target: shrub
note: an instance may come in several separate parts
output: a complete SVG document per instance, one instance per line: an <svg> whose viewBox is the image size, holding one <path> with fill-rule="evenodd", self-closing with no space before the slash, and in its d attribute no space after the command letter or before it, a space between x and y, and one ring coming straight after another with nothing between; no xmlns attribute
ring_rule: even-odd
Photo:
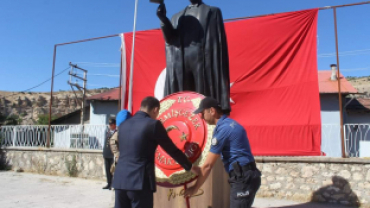
<svg viewBox="0 0 370 208"><path fill-rule="evenodd" d="M49 115L47 114L40 114L38 115L37 124L40 125L48 125L49 123ZM57 116L52 115L51 120L53 120L57 118Z"/></svg>
<svg viewBox="0 0 370 208"><path fill-rule="evenodd" d="M22 122L23 121L18 115L12 114L13 115L9 115L5 120L5 125L20 125Z"/></svg>
<svg viewBox="0 0 370 208"><path fill-rule="evenodd" d="M0 135L0 170L10 170L11 168L11 167L8 162L7 159L7 158L5 150L2 149L1 146L3 138L1 134Z"/></svg>

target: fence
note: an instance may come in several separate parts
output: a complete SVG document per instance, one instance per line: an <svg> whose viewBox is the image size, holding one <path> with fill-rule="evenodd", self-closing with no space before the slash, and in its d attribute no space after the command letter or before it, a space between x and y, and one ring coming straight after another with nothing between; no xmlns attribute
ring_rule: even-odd
<svg viewBox="0 0 370 208"><path fill-rule="evenodd" d="M50 146L53 148L78 149L93 149L100 150L102 149L105 137L105 134L108 128L106 125L52 125L51 128L51 137ZM31 125L29 126L4 126L0 127L1 146L26 147L46 147L48 132L48 126L44 125L40 126L35 126Z"/></svg>
<svg viewBox="0 0 370 208"><path fill-rule="evenodd" d="M344 124L344 129L346 141L345 143L347 156L352 157L370 157L370 124L346 124L345 126Z"/></svg>
<svg viewBox="0 0 370 208"><path fill-rule="evenodd" d="M104 125L53 125L51 128L51 148L78 149L93 149L100 150L102 149L105 136L108 126ZM1 126L0 130L1 146L26 147L46 147L48 132L48 126ZM370 124L344 124L345 136L345 143L346 155L350 157L369 157L370 149ZM322 150L327 156L336 157L341 157L340 125L322 124Z"/></svg>

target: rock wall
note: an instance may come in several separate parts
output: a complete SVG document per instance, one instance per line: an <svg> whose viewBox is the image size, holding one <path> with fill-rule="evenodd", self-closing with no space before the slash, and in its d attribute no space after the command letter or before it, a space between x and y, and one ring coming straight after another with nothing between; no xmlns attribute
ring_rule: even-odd
<svg viewBox="0 0 370 208"><path fill-rule="evenodd" d="M76 151L66 150L27 148L6 148L7 155L7 159L13 170L18 170L42 174L64 176L71 176L92 179L98 179L105 180L104 160L102 156L102 151L92 151L80 150Z"/></svg>
<svg viewBox="0 0 370 208"><path fill-rule="evenodd" d="M331 158L319 157L317 158L256 158L258 167L263 174L261 187L257 195L260 197L270 197L295 200L307 202L311 201L318 202L326 202L354 206L370 207L370 160L360 159L351 159Z"/></svg>
<svg viewBox="0 0 370 208"><path fill-rule="evenodd" d="M262 171L262 184L257 194L260 197L269 197L286 199L305 202L313 201L318 202L327 202L353 206L370 207L370 160L353 158L349 159L318 157L295 158L289 157L282 158L274 157L256 157L257 166ZM74 176L92 179L98 179L105 180L104 162L101 151L44 149L34 148L6 148L7 159L14 170L21 169L24 171L43 174L65 176Z"/></svg>

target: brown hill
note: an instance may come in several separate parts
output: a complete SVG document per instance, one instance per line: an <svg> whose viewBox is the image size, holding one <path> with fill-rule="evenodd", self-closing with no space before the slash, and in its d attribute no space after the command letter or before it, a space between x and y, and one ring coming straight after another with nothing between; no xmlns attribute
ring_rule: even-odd
<svg viewBox="0 0 370 208"><path fill-rule="evenodd" d="M5 117L12 115L20 117L22 121L21 124L25 125L36 124L39 115L49 113L50 93L42 92L16 92L0 91L0 114ZM82 94L83 93L77 92L75 96L74 91L59 91L53 93L53 100L52 107L53 117L59 117L74 111L81 108ZM99 89L88 90L86 96L90 96L108 91L110 88L103 88Z"/></svg>
<svg viewBox="0 0 370 208"><path fill-rule="evenodd" d="M364 98L366 99L370 99L370 76L362 77L349 77L351 76L345 78L353 85L351 86L353 86L357 89L359 93L364 93L361 95L356 96L358 97Z"/></svg>

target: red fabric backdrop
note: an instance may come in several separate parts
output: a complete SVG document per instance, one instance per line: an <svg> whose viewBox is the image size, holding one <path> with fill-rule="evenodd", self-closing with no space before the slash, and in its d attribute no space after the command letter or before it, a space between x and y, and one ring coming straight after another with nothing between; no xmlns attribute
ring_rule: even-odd
<svg viewBox="0 0 370 208"><path fill-rule="evenodd" d="M320 102L319 98L316 47L317 21L318 9L286 13L251 19L225 23L229 49L230 65L231 99L233 100L231 117L235 119L245 127L251 144L252 150L255 155L285 155L289 156L320 155L321 135ZM150 30L136 33L133 93L133 111L136 112L139 108L142 98L154 94L155 85L160 74L165 67L165 45L161 30ZM125 37L127 60L127 69L129 69L132 44L132 33L126 33Z"/></svg>

